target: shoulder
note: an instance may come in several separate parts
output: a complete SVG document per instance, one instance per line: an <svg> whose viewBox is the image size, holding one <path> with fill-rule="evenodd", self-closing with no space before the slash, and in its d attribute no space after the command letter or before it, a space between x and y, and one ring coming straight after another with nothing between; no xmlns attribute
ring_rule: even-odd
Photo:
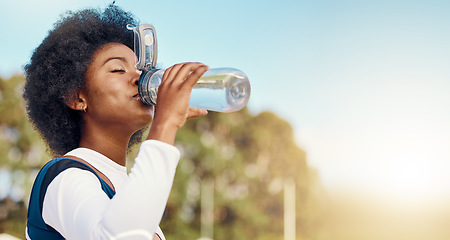
<svg viewBox="0 0 450 240"><path fill-rule="evenodd" d="M95 177L94 173L91 168L87 166L87 165L69 158L55 158L50 161L43 166L40 171L35 181L35 185L37 182L40 186L41 190L45 192L48 186L56 177L64 172L69 169L74 170L81 173L81 172L85 174L91 172L92 177ZM74 171L69 171L72 172Z"/></svg>
<svg viewBox="0 0 450 240"><path fill-rule="evenodd" d="M59 208L62 203L67 206L76 205L82 198L95 196L102 198L109 199L104 193L101 188L101 185L96 176L92 173L88 171L76 168L69 168L57 175L49 184L43 200L43 209L45 213L49 206Z"/></svg>
<svg viewBox="0 0 450 240"><path fill-rule="evenodd" d="M45 197L45 201L52 199L56 201L62 200L60 198L70 199L79 194L83 195L87 192L95 191L96 192L103 193L99 179L93 170L85 164L72 159L64 158L54 159L44 166L43 170L45 175L43 179L41 188Z"/></svg>
<svg viewBox="0 0 450 240"><path fill-rule="evenodd" d="M105 207L110 199L104 192L101 187L101 184L96 176L91 172L83 169L72 167L73 168L68 168L59 173L50 183L44 197L42 205L42 217L45 222L59 232L64 236L69 236L67 231L70 227L66 224L73 223L75 217L86 216L97 211L102 211L101 209ZM89 219L84 218L79 222L91 223Z"/></svg>

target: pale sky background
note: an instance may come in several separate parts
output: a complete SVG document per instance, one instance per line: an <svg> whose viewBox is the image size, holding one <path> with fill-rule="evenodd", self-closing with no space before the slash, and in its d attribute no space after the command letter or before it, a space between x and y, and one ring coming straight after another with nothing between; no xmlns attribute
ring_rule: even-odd
<svg viewBox="0 0 450 240"><path fill-rule="evenodd" d="M318 170L323 184L331 191L339 189L371 192L380 196L389 196L403 200L442 198L450 195L450 2L435 0L379 0L375 1L355 0L307 0L247 1L241 0L219 1L157 1L117 0L116 4L133 13L144 23L154 24L157 32L159 48L158 61L163 68L184 61L201 61L212 67L232 67L240 69L248 75L252 86L249 108L254 114L267 110L275 112L293 126L298 145L307 152L309 164ZM77 10L86 6L103 7L113 1L71 0L0 0L0 75L4 78L21 71L21 67L28 61L34 48L38 46L59 16L67 10Z"/></svg>

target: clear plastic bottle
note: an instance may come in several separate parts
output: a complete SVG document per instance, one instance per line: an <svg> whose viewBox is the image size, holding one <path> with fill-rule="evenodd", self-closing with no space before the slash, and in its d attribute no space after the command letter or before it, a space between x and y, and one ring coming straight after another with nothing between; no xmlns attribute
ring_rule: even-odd
<svg viewBox="0 0 450 240"><path fill-rule="evenodd" d="M250 84L248 78L242 71L231 68L213 68L204 73L194 86L190 98L190 107L199 108L220 112L232 112L240 110L247 105L250 95ZM158 70L156 69L153 71L144 72L139 81L139 95L143 103L149 105L156 105L157 93L165 70Z"/></svg>
<svg viewBox="0 0 450 240"><path fill-rule="evenodd" d="M242 72L236 69L230 68L215 68L207 71L198 81L193 88L190 100L190 107L201 108L213 111L224 112L232 112L240 110L245 107L248 102L250 95L250 84L246 75ZM165 71L156 68L157 56L157 41L155 28L149 24L142 24L137 27L129 24L126 28L134 32L134 51L137 57L136 68L142 71L139 81L139 95L143 103L149 105L156 105L158 89Z"/></svg>

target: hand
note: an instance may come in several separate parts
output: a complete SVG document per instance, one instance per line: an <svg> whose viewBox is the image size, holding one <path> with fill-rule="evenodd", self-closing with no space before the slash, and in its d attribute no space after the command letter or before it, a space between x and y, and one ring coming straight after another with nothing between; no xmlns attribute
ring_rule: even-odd
<svg viewBox="0 0 450 240"><path fill-rule="evenodd" d="M162 141L173 144L177 130L183 126L186 120L186 119L206 115L207 111L203 109L189 108L190 95L193 87L200 77L208 70L208 66L201 63L181 63L168 68L165 72L161 83L158 89L158 94L154 120L147 139L153 139Z"/></svg>

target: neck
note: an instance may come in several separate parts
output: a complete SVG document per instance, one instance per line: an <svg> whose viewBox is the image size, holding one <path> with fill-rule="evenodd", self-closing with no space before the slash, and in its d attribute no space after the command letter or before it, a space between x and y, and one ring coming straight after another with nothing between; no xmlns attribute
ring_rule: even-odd
<svg viewBox="0 0 450 240"><path fill-rule="evenodd" d="M88 148L96 151L104 155L120 165L125 166L126 164L126 159L128 143L132 134L133 133L126 132L119 128L115 128L102 126L93 126L89 124L85 124L82 132L82 136L80 142L80 147Z"/></svg>

